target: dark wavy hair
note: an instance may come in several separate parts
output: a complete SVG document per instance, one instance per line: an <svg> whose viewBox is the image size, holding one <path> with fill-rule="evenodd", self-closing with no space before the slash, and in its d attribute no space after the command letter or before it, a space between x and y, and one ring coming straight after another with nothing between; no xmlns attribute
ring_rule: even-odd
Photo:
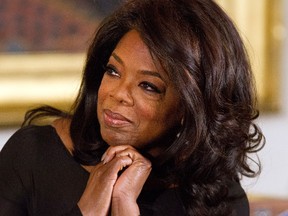
<svg viewBox="0 0 288 216"><path fill-rule="evenodd" d="M103 66L107 64L110 55L121 38L129 31L133 29L137 30L148 47L154 59L158 61L174 83L179 93L181 102L184 108L184 120L179 134L172 143L167 143L166 148L158 157L152 159L154 170L158 170L158 177L165 181L168 185L178 185L181 190L181 194L187 215L229 215L227 182L235 181L239 182L241 176L255 177L260 171L260 163L252 160L249 155L260 150L264 144L264 138L259 128L253 122L258 116L253 77L245 48L234 24L221 8L213 0L130 0L102 22L89 49L81 87L72 114L47 109L48 113L71 118L70 132L74 145L74 158L82 164L89 165L96 164L107 147L101 136L96 112L98 91L104 72ZM249 164L251 160L258 165L258 170L252 170Z"/></svg>

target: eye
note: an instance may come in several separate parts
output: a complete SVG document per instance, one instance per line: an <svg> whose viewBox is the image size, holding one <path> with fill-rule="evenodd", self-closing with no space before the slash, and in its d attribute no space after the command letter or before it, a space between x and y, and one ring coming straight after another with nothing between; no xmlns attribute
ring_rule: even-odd
<svg viewBox="0 0 288 216"><path fill-rule="evenodd" d="M120 77L120 75L117 70L113 65L108 65L104 67L105 73L110 76Z"/></svg>
<svg viewBox="0 0 288 216"><path fill-rule="evenodd" d="M138 85L146 91L159 94L162 93L159 89L158 87L151 83L146 81L142 82Z"/></svg>

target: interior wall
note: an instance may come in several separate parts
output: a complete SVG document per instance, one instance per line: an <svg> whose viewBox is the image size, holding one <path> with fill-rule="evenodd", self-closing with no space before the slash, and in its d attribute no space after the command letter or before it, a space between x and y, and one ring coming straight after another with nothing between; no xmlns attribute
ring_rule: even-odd
<svg viewBox="0 0 288 216"><path fill-rule="evenodd" d="M247 192L253 194L273 196L284 197L288 198L288 172L286 171L288 166L288 90L288 61L284 61L288 59L288 1L284 1L284 10L286 33L286 38L284 42L283 57L282 61L283 63L281 74L281 84L282 92L281 90L282 107L280 112L275 114L262 114L259 118L258 123L266 137L266 146L259 154L263 167L261 175L256 179L243 179L242 183ZM0 128L0 149L16 129L17 128L7 128L9 129Z"/></svg>
<svg viewBox="0 0 288 216"><path fill-rule="evenodd" d="M258 179L249 180L244 178L243 182L248 192L255 194L260 194L272 196L276 196L288 198L288 172L286 171L288 166L288 95L288 46L288 1L283 1L284 7L284 23L286 38L285 36L283 47L282 68L280 81L281 79L281 112L274 114L262 114L259 119L258 122L266 138L266 145L263 150L259 154L259 156L263 166L262 172Z"/></svg>

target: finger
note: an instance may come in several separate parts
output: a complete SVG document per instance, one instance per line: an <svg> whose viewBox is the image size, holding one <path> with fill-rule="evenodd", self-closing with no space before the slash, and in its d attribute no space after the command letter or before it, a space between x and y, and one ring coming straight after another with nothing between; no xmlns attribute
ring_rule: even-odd
<svg viewBox="0 0 288 216"><path fill-rule="evenodd" d="M116 157L111 160L112 161L105 163L107 164L101 163L97 165L97 166L93 168L90 174L91 177L94 178L98 178L100 177L102 179L112 180L113 181L117 179L118 172L124 168L131 165L133 161L132 160L131 158L127 156L122 156L124 157Z"/></svg>
<svg viewBox="0 0 288 216"><path fill-rule="evenodd" d="M121 157L126 156L130 157L134 162L136 159L143 158L144 158L141 154L134 150L128 149L124 149L124 150L116 152L115 155L117 157Z"/></svg>
<svg viewBox="0 0 288 216"><path fill-rule="evenodd" d="M109 153L111 154L108 154L107 151L102 155L101 160L103 164L105 164L112 160L115 155L115 153L113 154Z"/></svg>
<svg viewBox="0 0 288 216"><path fill-rule="evenodd" d="M124 156L131 158L133 162L132 163L130 167L129 165L129 169L132 171L134 169L138 170L142 172L143 171L151 171L152 165L150 161L138 152L136 150L132 149L125 149L122 151L117 152L115 157L126 157Z"/></svg>
<svg viewBox="0 0 288 216"><path fill-rule="evenodd" d="M105 164L112 160L115 156L118 153L116 152L122 151L126 149L135 149L131 146L127 145L122 145L118 146L113 146L109 147L103 155L101 159L101 161Z"/></svg>

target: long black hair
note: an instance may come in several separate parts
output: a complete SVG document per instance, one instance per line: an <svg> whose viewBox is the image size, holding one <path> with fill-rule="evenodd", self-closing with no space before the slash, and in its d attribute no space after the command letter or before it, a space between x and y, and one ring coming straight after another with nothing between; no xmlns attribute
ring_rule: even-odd
<svg viewBox="0 0 288 216"><path fill-rule="evenodd" d="M227 183L233 181L239 181L241 175L252 177L257 175L260 171L260 164L256 163L258 170L251 170L249 163L249 153L254 153L260 150L264 143L264 138L259 128L253 122L258 116L253 76L246 50L234 24L221 8L213 0L130 0L102 22L88 51L81 87L71 114L62 112L61 117L71 118L70 134L74 144L74 158L82 164L88 165L97 164L108 145L101 139L100 130L96 112L98 91L104 72L103 66L107 64L110 55L121 38L129 31L133 29L137 30L153 56L161 65L177 88L184 111L183 123L179 134L173 142L166 144L166 148L160 155L153 159L153 169L159 170L159 178L165 180L168 185L178 185L181 190L181 194L187 215L228 215L230 211L227 204Z"/></svg>

